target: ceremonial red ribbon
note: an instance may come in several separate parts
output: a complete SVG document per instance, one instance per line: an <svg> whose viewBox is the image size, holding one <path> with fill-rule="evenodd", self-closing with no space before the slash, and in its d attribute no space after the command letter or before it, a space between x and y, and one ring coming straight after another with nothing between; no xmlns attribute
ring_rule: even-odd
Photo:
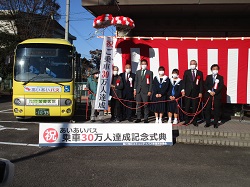
<svg viewBox="0 0 250 187"><path fill-rule="evenodd" d="M147 85L148 84L150 84L150 79L149 81L150 75L146 74Z"/></svg>
<svg viewBox="0 0 250 187"><path fill-rule="evenodd" d="M196 85L200 84L199 83L200 77L198 74L196 81Z"/></svg>
<svg viewBox="0 0 250 187"><path fill-rule="evenodd" d="M132 87L132 79L130 82L130 87Z"/></svg>
<svg viewBox="0 0 250 187"><path fill-rule="evenodd" d="M219 81L218 79L215 80L214 89L217 89Z"/></svg>
<svg viewBox="0 0 250 187"><path fill-rule="evenodd" d="M217 81L214 86L214 89L217 89L218 85Z"/></svg>
<svg viewBox="0 0 250 187"><path fill-rule="evenodd" d="M117 79L116 81L116 85L119 86L120 82L120 79Z"/></svg>

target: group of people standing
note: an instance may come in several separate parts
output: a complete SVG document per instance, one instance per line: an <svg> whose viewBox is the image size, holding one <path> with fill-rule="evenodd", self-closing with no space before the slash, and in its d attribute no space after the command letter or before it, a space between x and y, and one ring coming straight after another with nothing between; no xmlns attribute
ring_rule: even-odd
<svg viewBox="0 0 250 187"><path fill-rule="evenodd" d="M148 61L144 59L141 62L141 69L136 71L136 73L132 73L130 64L126 64L123 73L118 74L119 70L117 66L113 66L113 73L110 92L111 98L110 104L111 106L111 117L110 122L119 122L123 120L133 121L132 117L136 107L136 117L135 123L140 123L142 120L142 112L144 116L144 123L149 123L149 110L155 113L155 123L162 123L164 114L168 116L168 123L178 124L179 109L178 108L180 100L177 98L183 97L183 102L184 110L186 114L190 113L190 108L193 115L199 110L198 108L199 98L205 97L207 106L205 110L206 122L205 127L209 127L211 124L211 111L214 110L214 127L218 129L218 123L220 115L221 101L222 94L221 93L224 86L223 77L218 74L219 66L215 64L211 66L211 75L208 74L204 82L203 77L203 73L197 69L197 61L193 60L190 61L190 68L184 72L183 81L179 76L179 69L172 69L172 75L168 76L165 73L165 69L162 65L158 69L158 74L153 78L153 72L147 69ZM96 78L96 88L97 84L98 72L94 72L91 77L88 78L87 88L96 94L96 90L91 90L91 81ZM188 115L184 115L184 125L190 125L190 120ZM194 126L198 126L197 120L197 116L193 116L192 122ZM91 120L94 121L94 113L93 111L91 114Z"/></svg>

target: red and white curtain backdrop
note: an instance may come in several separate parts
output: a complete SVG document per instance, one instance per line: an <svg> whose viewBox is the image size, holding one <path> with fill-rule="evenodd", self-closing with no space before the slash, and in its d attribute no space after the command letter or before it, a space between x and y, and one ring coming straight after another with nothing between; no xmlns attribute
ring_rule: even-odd
<svg viewBox="0 0 250 187"><path fill-rule="evenodd" d="M190 60L197 60L198 64L198 69L202 71L205 79L206 75L211 74L210 68L212 64L217 64L221 67L219 72L224 78L225 86L224 93L224 102L231 103L246 104L250 104L250 38L227 38L223 39L215 38L208 39L196 38L191 39L181 38L141 38L138 37L134 38L117 38L114 52L114 64L118 66L122 73L125 63L131 63L133 72L140 68L139 63L141 59L147 59L149 63L148 65L150 70L154 72L154 76L158 74L158 66L164 66L166 75L170 76L173 69L177 68L180 72L180 78L183 78L184 71L188 69Z"/></svg>

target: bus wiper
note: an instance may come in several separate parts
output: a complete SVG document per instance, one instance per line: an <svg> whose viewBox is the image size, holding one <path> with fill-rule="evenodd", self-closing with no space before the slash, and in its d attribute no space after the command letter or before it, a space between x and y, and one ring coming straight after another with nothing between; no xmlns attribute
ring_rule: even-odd
<svg viewBox="0 0 250 187"><path fill-rule="evenodd" d="M53 83L57 84L61 86L65 86L63 84L53 81L46 80L47 83Z"/></svg>
<svg viewBox="0 0 250 187"><path fill-rule="evenodd" d="M35 76L30 79L29 80L24 82L23 85L26 85L33 80L39 76L39 74Z"/></svg>
<svg viewBox="0 0 250 187"><path fill-rule="evenodd" d="M43 78L47 78L48 74L47 76L47 73L45 77L43 74L39 74L37 75L34 77L33 77L27 81L24 82L23 85L27 85L28 83L32 81L36 78L39 77ZM46 80L45 83L47 82L48 83L53 83L57 84L61 86L65 86L62 84L54 81Z"/></svg>

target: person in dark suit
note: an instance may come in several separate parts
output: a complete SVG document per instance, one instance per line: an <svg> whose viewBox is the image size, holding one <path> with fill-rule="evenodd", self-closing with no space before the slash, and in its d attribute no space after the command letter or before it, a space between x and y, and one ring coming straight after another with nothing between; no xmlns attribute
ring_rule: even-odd
<svg viewBox="0 0 250 187"><path fill-rule="evenodd" d="M137 118L135 121L135 123L137 123L141 122L141 107L139 107L143 104L140 102L148 102L152 92L153 74L153 72L149 70L147 70L147 66L148 64L147 60L143 59L141 62L141 70L136 71L135 81L134 90L134 96L136 97L137 107ZM149 123L148 119L149 113L148 104L147 104L145 105L144 106L144 123Z"/></svg>
<svg viewBox="0 0 250 187"><path fill-rule="evenodd" d="M123 84L122 78L118 75L119 68L117 66L113 66L113 74L112 78L111 83L110 95L112 96L111 101L111 117L110 122L120 122L121 120L121 104L118 98L122 98L122 94Z"/></svg>
<svg viewBox="0 0 250 187"><path fill-rule="evenodd" d="M123 102L125 106L122 106L123 110L122 111L124 121L126 119L130 122L132 122L132 109L131 109L133 105L134 97L134 90L135 74L131 72L131 66L130 64L126 64L124 70L125 68L125 72L120 74L121 77L123 82L122 98L125 100L129 100L127 101L123 101ZM128 107L126 107L127 105ZM130 108L128 108L129 106Z"/></svg>
<svg viewBox="0 0 250 187"><path fill-rule="evenodd" d="M218 122L220 115L221 106L222 90L224 86L224 81L222 76L218 74L219 68L220 67L216 64L213 64L211 67L212 74L211 75L207 75L204 86L205 90L205 98L208 99L209 97L209 100L206 107L205 114L206 118L206 122L205 127L209 127L211 122L211 112L213 109L214 117L214 128L218 128Z"/></svg>
<svg viewBox="0 0 250 187"><path fill-rule="evenodd" d="M168 105L168 123L172 123L172 118L174 114L174 117L173 124L177 124L178 122L178 109L176 101L176 99L180 97L181 95L182 85L182 81L179 77L179 70L177 69L173 69L172 72L172 77L170 79L170 86L168 90L167 96L169 100Z"/></svg>
<svg viewBox="0 0 250 187"><path fill-rule="evenodd" d="M197 65L197 61L195 60L191 60L190 63L190 68L192 69L189 69L184 72L183 81L183 86L182 95L185 96L193 98L198 97L202 98L203 88L203 73L200 71L196 69ZM187 112L189 112L190 106L191 104L192 106L192 113L194 113L197 111L198 103L198 99L195 99L185 98L184 103L186 113ZM183 125L185 125L189 124L189 119L187 115L185 115L184 119L186 120L185 121ZM197 119L197 117L195 117L193 121L193 125L196 126L198 126Z"/></svg>
<svg viewBox="0 0 250 187"><path fill-rule="evenodd" d="M163 114L166 112L166 103L160 101L165 101L167 97L167 93L169 86L169 80L168 76L164 75L165 71L165 68L162 66L161 65L158 69L159 75L155 76L153 81L152 96L152 102L157 102L150 105L151 112L152 110L155 114L155 119L156 117L155 123L163 124L162 123Z"/></svg>

